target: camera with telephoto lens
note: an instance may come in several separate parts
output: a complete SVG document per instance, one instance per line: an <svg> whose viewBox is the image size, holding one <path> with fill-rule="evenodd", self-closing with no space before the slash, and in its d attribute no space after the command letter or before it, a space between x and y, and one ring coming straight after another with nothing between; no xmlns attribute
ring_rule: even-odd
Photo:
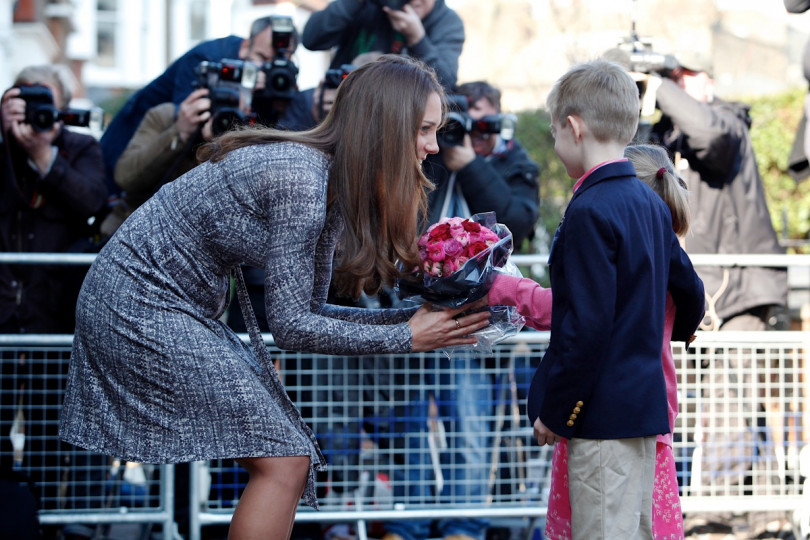
<svg viewBox="0 0 810 540"><path fill-rule="evenodd" d="M324 87L328 89L336 89L348 75L352 71L357 68L353 65L349 64L343 64L338 68L328 69L325 74L324 81Z"/></svg>
<svg viewBox="0 0 810 540"><path fill-rule="evenodd" d="M288 16L273 16L271 20L272 36L272 44L274 51L274 59L262 65L262 70L265 74L266 79L264 91L256 93L259 99L283 99L288 100L292 98L297 90L297 81L298 69L294 62L287 58L288 54L292 52L290 48L294 27L292 18Z"/></svg>
<svg viewBox="0 0 810 540"><path fill-rule="evenodd" d="M38 84L16 86L21 91L18 97L26 101L25 116L25 123L29 123L36 132L45 132L50 130L56 122L62 122L66 125L78 127L88 127L93 130L101 130L103 126L103 112L100 108L82 109L69 108L62 110L55 108L52 91L47 86Z"/></svg>
<svg viewBox="0 0 810 540"><path fill-rule="evenodd" d="M468 101L466 96L460 95L448 95L449 110L445 124L437 135L437 140L440 147L462 146L465 135L474 133L485 134L497 134L504 140L512 140L514 134L517 117L511 114L500 114L486 115L476 120L472 119L468 113Z"/></svg>
<svg viewBox="0 0 810 540"><path fill-rule="evenodd" d="M212 118L212 131L214 135L218 135L236 126L253 123L254 119L240 108L242 91L250 91L255 85L258 73L258 69L254 64L235 59L223 59L219 62L203 61L194 69L197 76L196 87L208 89L211 103L210 111Z"/></svg>
<svg viewBox="0 0 810 540"><path fill-rule="evenodd" d="M447 98L449 109L446 120L444 124L437 134L437 141L440 147L460 146L463 145L464 136L469 133L472 127L472 120L467 113L469 107L467 97L463 95L453 94L449 94Z"/></svg>
<svg viewBox="0 0 810 540"><path fill-rule="evenodd" d="M390 9L402 11L404 6L410 2L410 0L370 0L375 4L381 7L389 7Z"/></svg>

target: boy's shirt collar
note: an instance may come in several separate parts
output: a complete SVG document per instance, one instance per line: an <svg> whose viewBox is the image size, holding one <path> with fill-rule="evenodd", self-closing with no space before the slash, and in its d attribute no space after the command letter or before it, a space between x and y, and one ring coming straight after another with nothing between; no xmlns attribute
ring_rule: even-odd
<svg viewBox="0 0 810 540"><path fill-rule="evenodd" d="M597 169L607 164L623 162L630 161L626 158L621 158L619 159L603 162L594 166L578 179L572 189L572 193L575 193L585 180L591 174Z"/></svg>

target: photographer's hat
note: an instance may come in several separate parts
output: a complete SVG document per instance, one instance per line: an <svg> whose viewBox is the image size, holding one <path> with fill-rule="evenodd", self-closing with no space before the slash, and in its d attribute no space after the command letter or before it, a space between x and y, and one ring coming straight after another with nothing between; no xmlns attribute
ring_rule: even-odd
<svg viewBox="0 0 810 540"><path fill-rule="evenodd" d="M711 58L708 52L697 50L684 50L675 55L678 62L679 66L689 71L695 72L697 73L704 72L711 76L713 75L713 66Z"/></svg>

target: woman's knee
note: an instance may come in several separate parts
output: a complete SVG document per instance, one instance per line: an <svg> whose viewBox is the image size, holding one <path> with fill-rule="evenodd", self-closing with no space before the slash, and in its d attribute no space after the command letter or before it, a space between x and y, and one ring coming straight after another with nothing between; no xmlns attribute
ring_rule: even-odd
<svg viewBox="0 0 810 540"><path fill-rule="evenodd" d="M310 461L309 456L292 456L288 457L269 457L243 458L236 461L249 473L251 478L272 478L274 481L287 483L291 485L297 485L306 481L309 473L310 465Z"/></svg>

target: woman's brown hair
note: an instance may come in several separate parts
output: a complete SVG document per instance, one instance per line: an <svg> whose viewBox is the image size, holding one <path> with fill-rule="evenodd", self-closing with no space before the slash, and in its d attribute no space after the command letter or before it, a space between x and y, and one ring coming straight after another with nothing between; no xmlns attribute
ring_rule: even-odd
<svg viewBox="0 0 810 540"><path fill-rule="evenodd" d="M328 204L337 206L343 215L345 227L333 278L338 294L358 298L363 291L374 295L384 283L390 285L399 274L398 264L409 270L420 263L415 245L420 218L426 211L426 193L433 186L423 173L416 152L416 142L429 95L436 93L445 101L444 92L433 70L417 60L395 55L383 55L377 61L366 64L352 71L339 86L334 105L322 123L309 131L291 132L262 128L249 128L228 132L201 148L197 156L201 160L219 161L232 150L250 145L282 141L301 142L332 156L328 192Z"/></svg>

